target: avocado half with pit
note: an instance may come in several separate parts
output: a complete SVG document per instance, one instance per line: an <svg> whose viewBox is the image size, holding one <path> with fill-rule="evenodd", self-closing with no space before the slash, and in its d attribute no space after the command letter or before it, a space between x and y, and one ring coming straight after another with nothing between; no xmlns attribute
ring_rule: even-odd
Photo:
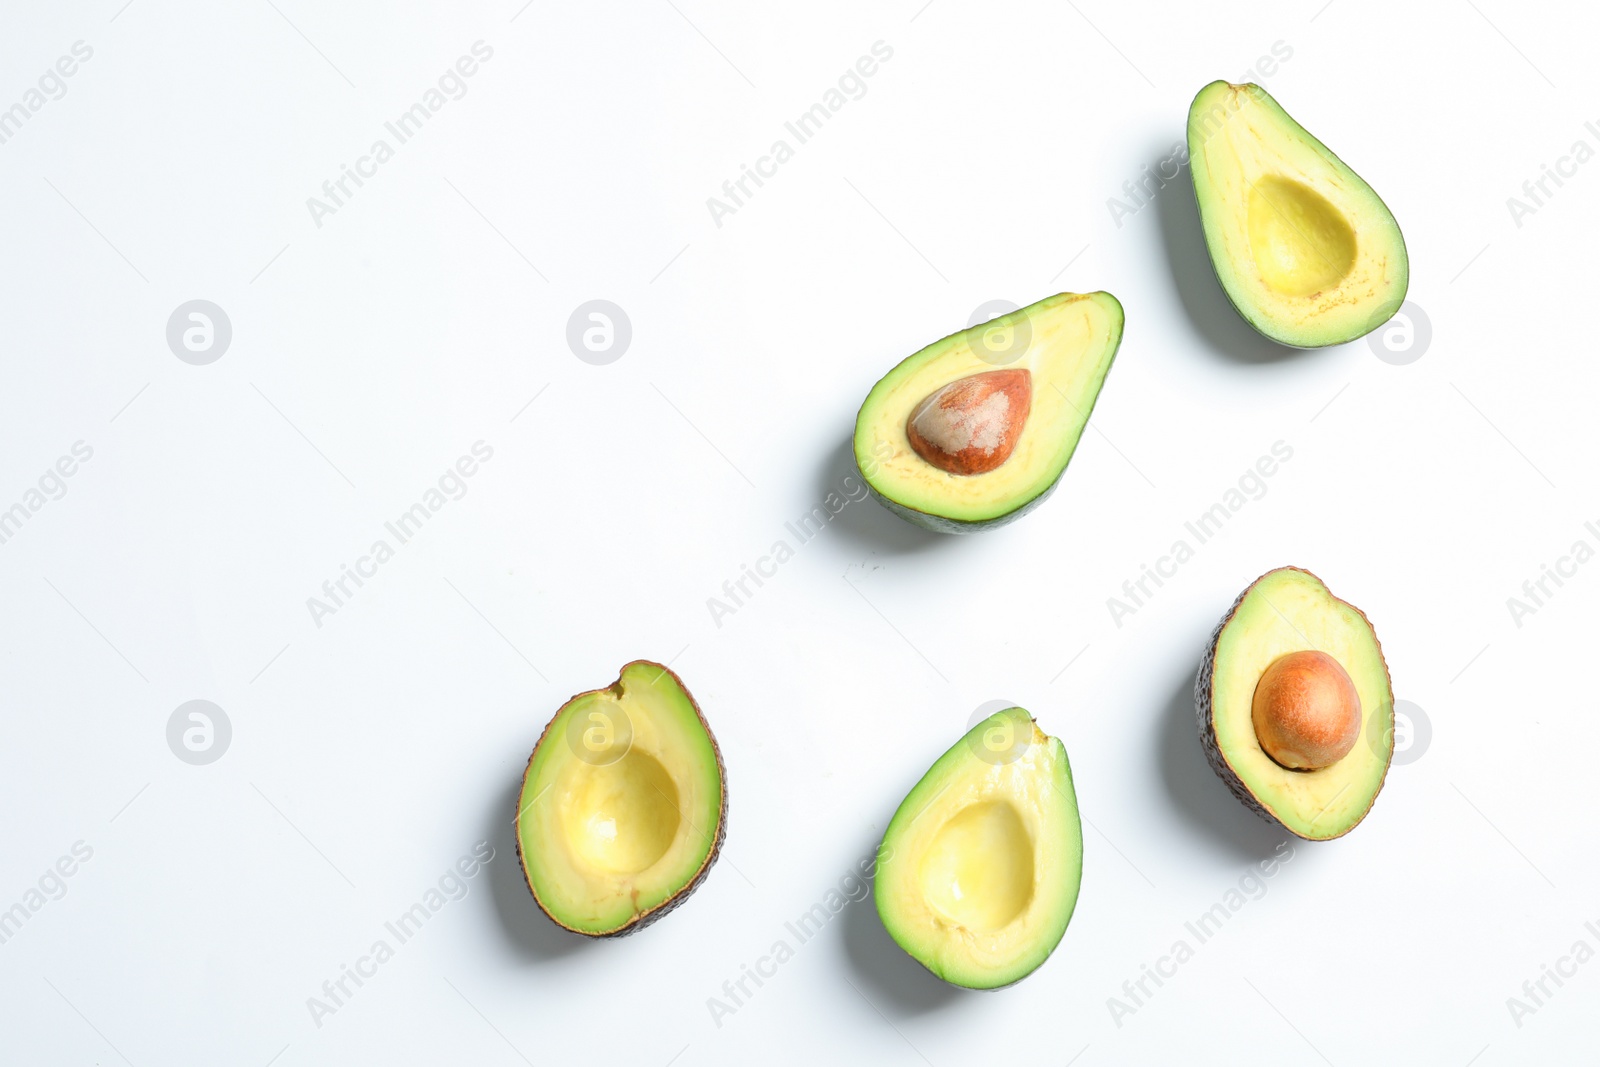
<svg viewBox="0 0 1600 1067"><path fill-rule="evenodd" d="M1374 629L1361 611L1334 596L1315 574L1286 566L1263 574L1240 595L1215 630L1195 681L1195 700L1200 738L1213 769L1247 807L1306 840L1328 840L1349 832L1366 816L1383 785L1393 752L1394 714L1390 676Z"/></svg>
<svg viewBox="0 0 1600 1067"><path fill-rule="evenodd" d="M1402 305L1409 285L1407 246L1392 212L1365 181L1293 119L1260 86L1215 81L1199 91L1189 111L1187 133L1193 185L1209 255L1220 284L1239 314L1257 331L1280 344L1314 349L1355 340L1386 323Z"/></svg>
<svg viewBox="0 0 1600 1067"><path fill-rule="evenodd" d="M868 488L890 511L925 529L947 533L972 532L1014 521L1041 503L1061 478L1085 427L1122 337L1124 317L1120 303L1107 292L1085 294L1062 293L936 341L903 360L873 387L858 413L853 443L856 464Z"/></svg>
<svg viewBox="0 0 1600 1067"><path fill-rule="evenodd" d="M1082 832L1070 766L1061 742L1044 734L1025 710L1011 707L981 722L935 762L897 809L880 845L874 891L877 910L888 933L905 951L936 976L957 986L992 990L1018 981L1039 967L1062 940L1078 899L1082 866Z"/></svg>
<svg viewBox="0 0 1600 1067"><path fill-rule="evenodd" d="M725 772L720 750L701 711L677 675L661 664L640 660L625 665L612 686L575 695L554 715L533 751L524 776L515 822L518 852L529 888L544 914L568 930L594 937L618 936L641 929L682 903L702 883L719 852L724 836L727 807Z"/></svg>

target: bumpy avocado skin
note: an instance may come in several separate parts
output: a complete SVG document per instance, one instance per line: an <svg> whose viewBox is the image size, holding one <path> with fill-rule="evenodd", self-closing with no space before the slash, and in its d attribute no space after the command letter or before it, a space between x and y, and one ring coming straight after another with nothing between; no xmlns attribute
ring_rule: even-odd
<svg viewBox="0 0 1600 1067"><path fill-rule="evenodd" d="M1383 774L1366 810L1337 834L1326 837L1311 837L1286 825L1248 788L1223 755L1216 736L1212 684L1217 648L1224 629L1258 583L1277 571L1269 571L1246 587L1222 616L1212 633L1198 669L1193 690L1198 731L1202 747L1213 770L1231 792L1243 805L1263 819L1305 840L1331 840L1349 833L1365 819L1382 788L1393 760L1393 748L1391 744L1385 763ZM1305 568L1287 567L1278 569L1300 571L1327 587L1317 576ZM1389 675L1386 661L1382 659L1380 645L1379 652L1385 678L1392 693L1392 680ZM1354 609L1365 620L1365 613Z"/></svg>
<svg viewBox="0 0 1600 1067"><path fill-rule="evenodd" d="M1247 788L1222 755L1216 736L1212 711L1211 686L1217 646L1223 630L1253 587L1253 582L1236 599L1214 628L1196 675L1193 691L1200 739L1202 747L1213 770L1237 799L1260 817L1276 825L1283 826L1266 806Z"/></svg>

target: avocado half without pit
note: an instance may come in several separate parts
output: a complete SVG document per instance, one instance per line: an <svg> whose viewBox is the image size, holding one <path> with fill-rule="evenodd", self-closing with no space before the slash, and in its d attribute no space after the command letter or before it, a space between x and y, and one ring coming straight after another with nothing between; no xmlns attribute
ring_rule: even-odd
<svg viewBox="0 0 1600 1067"><path fill-rule="evenodd" d="M1074 451L1120 343L1124 320L1121 304L1107 292L1082 295L1065 292L939 340L906 358L873 387L859 411L853 442L857 467L871 492L892 512L923 528L946 533L972 532L1015 520L1042 502L1060 479Z"/></svg>
<svg viewBox="0 0 1600 1067"><path fill-rule="evenodd" d="M571 931L594 937L618 936L643 928L683 902L701 884L718 855L724 837L727 803L724 767L719 748L699 708L676 674L653 661L627 663L612 686L576 695L563 705L546 727L528 762L516 814L516 836L523 873L538 905L553 921Z"/></svg>
<svg viewBox="0 0 1600 1067"><path fill-rule="evenodd" d="M993 990L1021 980L1042 964L1062 939L1077 902L1082 870L1082 832L1070 767L1061 742L1042 733L1026 711L1012 707L979 723L934 763L897 809L880 845L874 893L877 910L888 933L905 951L936 976L957 986Z"/></svg>
<svg viewBox="0 0 1600 1067"><path fill-rule="evenodd" d="M1408 288L1409 268L1405 242L1393 214L1369 185L1298 123L1261 87L1216 81L1200 90L1189 111L1187 135L1195 196L1210 258L1222 288L1241 316L1262 335L1290 347L1313 348L1353 341L1387 322L1402 305Z"/></svg>
<svg viewBox="0 0 1600 1067"><path fill-rule="evenodd" d="M1374 631L1363 612L1333 596L1316 575L1287 566L1264 574L1240 595L1216 629L1195 681L1195 699L1201 741L1213 769L1246 806L1304 839L1324 840L1343 836L1366 816L1383 784L1393 751L1393 696L1387 667Z"/></svg>

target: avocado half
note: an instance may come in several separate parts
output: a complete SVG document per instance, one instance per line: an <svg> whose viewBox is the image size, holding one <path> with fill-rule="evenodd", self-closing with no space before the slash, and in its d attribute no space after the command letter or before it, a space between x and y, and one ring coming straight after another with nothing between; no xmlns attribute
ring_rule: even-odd
<svg viewBox="0 0 1600 1067"><path fill-rule="evenodd" d="M1082 867L1082 831L1070 766L1061 742L1044 734L1025 710L1011 707L979 723L933 764L897 809L880 845L874 891L877 910L888 933L905 951L936 976L955 985L976 989L996 989L1021 980L1041 965L1062 939L1078 899Z"/></svg>
<svg viewBox="0 0 1600 1067"><path fill-rule="evenodd" d="M873 387L859 410L854 437L855 461L865 483L884 507L920 527L944 533L974 532L1016 520L1042 502L1059 481L1081 436L1122 338L1124 315L1119 301L1107 292L1087 294L1062 293L934 342L903 360ZM927 458L927 443L914 439L916 419L929 412L938 394L983 381L992 385L963 395L974 398L969 408L954 407L939 429L962 438L964 460L941 467Z"/></svg>
<svg viewBox="0 0 1600 1067"><path fill-rule="evenodd" d="M1210 258L1220 284L1239 314L1257 331L1279 343L1304 349L1335 345L1356 339L1386 323L1403 304L1409 281L1408 255L1400 228L1387 206L1364 180L1295 121L1261 86L1216 81L1199 90L1188 115L1187 135L1194 191Z"/></svg>
<svg viewBox="0 0 1600 1067"><path fill-rule="evenodd" d="M1384 783L1394 746L1394 704L1389 673L1375 632L1363 612L1334 596L1316 575L1297 567L1282 567L1260 577L1239 596L1214 631L1196 677L1194 695L1201 743L1215 772L1247 807L1303 839L1329 840L1346 834L1365 818ZM1318 652L1334 661L1353 685L1359 703L1357 732L1345 756L1318 769L1296 769L1280 764L1263 745L1253 713L1258 691L1274 664Z"/></svg>
<svg viewBox="0 0 1600 1067"><path fill-rule="evenodd" d="M592 937L620 936L644 928L683 902L704 880L724 840L727 806L725 770L717 744L700 709L677 675L661 664L642 660L626 664L612 686L575 695L556 712L533 750L523 780L515 823L518 853L528 885L541 911L563 928Z"/></svg>

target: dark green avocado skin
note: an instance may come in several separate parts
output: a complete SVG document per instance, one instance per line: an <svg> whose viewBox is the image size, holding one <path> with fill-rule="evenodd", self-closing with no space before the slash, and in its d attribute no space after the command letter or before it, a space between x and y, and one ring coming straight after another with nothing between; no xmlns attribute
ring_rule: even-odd
<svg viewBox="0 0 1600 1067"><path fill-rule="evenodd" d="M1214 628L1198 669L1193 690L1199 735L1203 750L1212 769L1237 799L1259 817L1278 826L1283 825L1250 791L1223 757L1216 735L1212 703L1212 681L1216 650L1223 630L1255 584L1251 583L1236 599Z"/></svg>

